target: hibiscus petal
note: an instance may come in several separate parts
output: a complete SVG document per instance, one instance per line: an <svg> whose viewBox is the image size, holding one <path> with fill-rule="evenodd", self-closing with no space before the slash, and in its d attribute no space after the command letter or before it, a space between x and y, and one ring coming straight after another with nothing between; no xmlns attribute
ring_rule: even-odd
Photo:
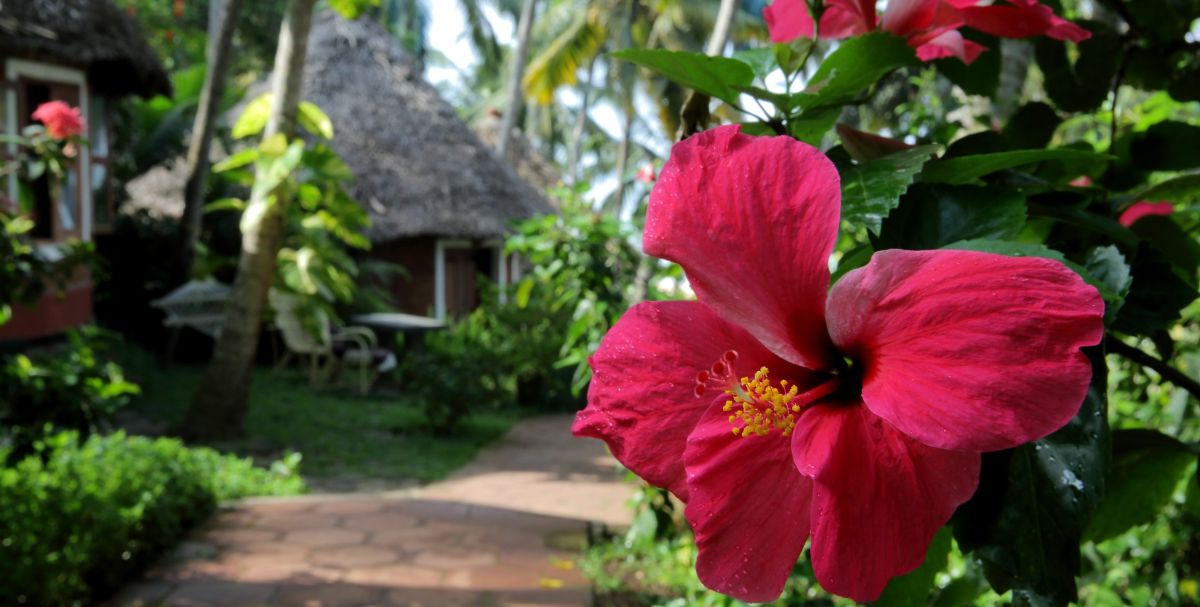
<svg viewBox="0 0 1200 607"><path fill-rule="evenodd" d="M891 33L901 36L907 36L925 29L932 25L940 4L940 0L890 0L882 16L882 29Z"/></svg>
<svg viewBox="0 0 1200 607"><path fill-rule="evenodd" d="M890 579L919 567L935 532L948 521L956 508L972 496L979 482L980 454L930 448L902 434L859 403L838 403L812 406L799 419L792 442L793 458L800 471L814 479L811 530L812 538L811 557L816 577L825 590L864 603L876 601Z"/></svg>
<svg viewBox="0 0 1200 607"><path fill-rule="evenodd" d="M738 125L729 125L700 133L676 145L651 195L647 213L644 244L646 253L680 263L700 299L725 319L740 326L781 357L812 370L826 367L833 353L824 326L824 299L829 279L828 260L836 239L840 212L840 179L832 163L815 148L787 137L752 137L740 133Z"/></svg>
<svg viewBox="0 0 1200 607"><path fill-rule="evenodd" d="M1010 448L1047 435L1064 425L1079 409L1091 378L1091 364L1079 348L1097 344L1103 335L1104 304L1098 292L1059 262L1037 257L1019 258L969 251L879 251L867 266L848 273L830 292L827 312L833 342L863 365L863 397L868 407L898 429L928 445L946 449L989 451Z"/></svg>
<svg viewBox="0 0 1200 607"><path fill-rule="evenodd" d="M699 302L644 302L629 310L606 335L590 362L594 373L588 393L588 406L577 414L572 433L605 440L614 456L624 465L649 483L666 488L686 502L688 490L684 481L683 454L688 436L712 401L711 394L699 399L694 392L697 372L708 369L729 349L738 352L738 371L766 366L794 376L798 372L769 352L744 331L724 321Z"/></svg>
<svg viewBox="0 0 1200 607"><path fill-rule="evenodd" d="M932 32L908 39L909 44L916 49L916 54L919 59L926 62L945 58L956 57L969 66L987 48L964 38L961 33L956 30L941 30L936 33Z"/></svg>
<svg viewBox="0 0 1200 607"><path fill-rule="evenodd" d="M819 35L820 39L839 39L862 34L874 29L875 19L874 4L872 0L827 0L821 19ZM811 38L813 34L813 22L805 0L777 0L763 10L772 42L784 43L803 38Z"/></svg>
<svg viewBox="0 0 1200 607"><path fill-rule="evenodd" d="M1120 224L1126 227L1132 226L1135 222L1144 217L1155 215L1168 216L1173 214L1174 209L1172 203L1164 201L1159 202L1139 201L1132 205L1121 214L1118 220Z"/></svg>
<svg viewBox="0 0 1200 607"><path fill-rule="evenodd" d="M1007 38L1021 38L1044 35L1060 40L1068 40L1080 42L1091 37L1090 32L1054 14L1052 9L1034 0L1015 0L1011 5L967 6L960 9L967 26L990 35Z"/></svg>
<svg viewBox="0 0 1200 607"><path fill-rule="evenodd" d="M690 499L684 512L694 531L698 549L697 576L709 588L747 602L767 602L779 597L808 537L811 488L811 480L800 474L793 463L788 440L777 431L765 436L740 437L732 434L728 414L721 409L724 400L715 402L693 432L684 455Z"/></svg>

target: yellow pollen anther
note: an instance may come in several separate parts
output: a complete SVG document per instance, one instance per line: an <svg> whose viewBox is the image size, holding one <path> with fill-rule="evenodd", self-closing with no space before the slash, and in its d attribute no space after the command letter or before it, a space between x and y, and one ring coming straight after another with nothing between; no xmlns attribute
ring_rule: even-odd
<svg viewBox="0 0 1200 607"><path fill-rule="evenodd" d="M739 384L730 386L725 392L732 398L723 407L724 412L731 412L730 421L734 425L733 434L744 438L752 436L765 436L775 429L779 429L784 437L790 436L796 425L796 415L802 407L791 402L799 393L799 388L782 379L779 384L780 389L770 384L769 371L766 367L761 367L752 378L742 377Z"/></svg>

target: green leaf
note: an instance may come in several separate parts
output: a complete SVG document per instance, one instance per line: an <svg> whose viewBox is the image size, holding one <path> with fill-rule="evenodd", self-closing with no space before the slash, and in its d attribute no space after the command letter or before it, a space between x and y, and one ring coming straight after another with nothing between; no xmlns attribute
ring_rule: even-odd
<svg viewBox="0 0 1200 607"><path fill-rule="evenodd" d="M1197 271L1200 267L1200 243L1181 228L1172 218L1164 216L1149 216L1139 219L1129 228L1147 244L1158 251L1179 270L1180 276L1194 286Z"/></svg>
<svg viewBox="0 0 1200 607"><path fill-rule="evenodd" d="M924 562L915 570L905 575L895 578L890 581L877 601L871 603L872 607L923 607L928 605L929 596L935 585L936 574L947 567L952 541L952 533L948 526L939 530L930 543Z"/></svg>
<svg viewBox="0 0 1200 607"><path fill-rule="evenodd" d="M1078 57L1073 63L1069 57L1067 43L1046 38L1039 39L1036 43L1035 52L1036 60L1045 77L1044 84L1047 94L1059 109L1069 112L1087 112L1099 107L1108 96L1111 83L1117 71L1121 42L1115 34L1093 30L1093 37L1078 45Z"/></svg>
<svg viewBox="0 0 1200 607"><path fill-rule="evenodd" d="M961 240L982 239L1014 240L1025 224L1026 208L1024 195L1012 190L971 186L949 186L938 184L916 184L911 186L898 207L883 220L876 248L935 249Z"/></svg>
<svg viewBox="0 0 1200 607"><path fill-rule="evenodd" d="M818 146L823 138L833 127L841 113L841 107L833 107L806 111L801 116L792 118L788 121L789 134L799 140L814 146Z"/></svg>
<svg viewBox="0 0 1200 607"><path fill-rule="evenodd" d="M232 170L246 166L254 162L258 159L260 152L257 147L252 147L238 152L219 162L213 166L213 171L219 173Z"/></svg>
<svg viewBox="0 0 1200 607"><path fill-rule="evenodd" d="M7 304L0 304L0 326L2 326L8 322L12 318L12 313L11 306Z"/></svg>
<svg viewBox="0 0 1200 607"><path fill-rule="evenodd" d="M1195 199L1200 199L1200 173L1191 173L1177 176L1155 184L1145 186L1127 193L1115 199L1117 203L1130 204L1137 201L1148 200L1152 201L1163 200L1168 200L1178 204L1183 204Z"/></svg>
<svg viewBox="0 0 1200 607"><path fill-rule="evenodd" d="M938 146L928 145L913 148L893 153L862 164L851 166L843 170L841 175L842 191L842 219L854 225L864 225L873 233L878 234L884 218L900 204L900 200L924 165L938 150Z"/></svg>
<svg viewBox="0 0 1200 607"><path fill-rule="evenodd" d="M611 53L612 57L633 63L651 70L680 85L733 105L738 106L739 90L752 84L755 77L754 69L741 61L724 57L712 57L705 54L658 49L627 49Z"/></svg>
<svg viewBox="0 0 1200 607"><path fill-rule="evenodd" d="M265 156L256 163L256 173L251 198L256 199L266 196L273 192L290 177L295 169L299 166L304 150L304 142L296 139L278 156Z"/></svg>
<svg viewBox="0 0 1200 607"><path fill-rule="evenodd" d="M1105 316L1106 324L1111 324L1116 318L1132 285L1132 277L1130 273L1130 268L1124 257L1115 245L1102 246L1092 250L1085 264L1086 273L1085 278L1093 279L1102 286L1100 290L1106 302Z"/></svg>
<svg viewBox="0 0 1200 607"><path fill-rule="evenodd" d="M231 134L234 139L240 139L260 134L266 126L273 104L273 94L265 93L248 103L232 128Z"/></svg>
<svg viewBox="0 0 1200 607"><path fill-rule="evenodd" d="M351 20L357 19L367 8L379 6L381 0L329 0L329 7L346 19Z"/></svg>
<svg viewBox="0 0 1200 607"><path fill-rule="evenodd" d="M929 163L921 176L921 181L933 183L965 184L975 182L985 175L1025 165L1054 160L1075 161L1086 161L1103 160L1105 155L1087 151L1068 149L1056 149L1052 150L1022 150L946 158Z"/></svg>
<svg viewBox="0 0 1200 607"><path fill-rule="evenodd" d="M1180 483L1189 471L1196 455L1191 448L1175 439L1153 430L1122 430L1113 433L1113 464L1105 495L1087 531L1086 539L1099 542L1118 535L1135 526L1150 522L1170 502Z"/></svg>
<svg viewBox="0 0 1200 607"><path fill-rule="evenodd" d="M1186 170L1200 167L1200 148L1195 144L1200 137L1200 126L1178 121L1163 121L1153 125L1145 131L1135 135L1130 142L1130 155L1132 166L1145 170Z"/></svg>
<svg viewBox="0 0 1200 607"><path fill-rule="evenodd" d="M320 136L327 140L332 139L334 135L333 125L330 119L321 108L311 102L301 101L298 107L298 121L301 127L314 135Z"/></svg>
<svg viewBox="0 0 1200 607"><path fill-rule="evenodd" d="M1018 109L1010 119L1003 132L1004 137L1009 141L1011 147L1017 149L1040 149L1049 146L1058 127L1062 121L1055 110L1050 106L1041 102L1031 102Z"/></svg>
<svg viewBox="0 0 1200 607"><path fill-rule="evenodd" d="M1112 327L1125 334L1149 336L1174 324L1181 316L1181 311L1198 297L1196 288L1183 279L1168 260L1149 243L1141 243L1132 261L1133 284L1118 317Z"/></svg>
<svg viewBox="0 0 1200 607"><path fill-rule="evenodd" d="M970 39L990 49L983 53L971 64L967 65L957 58L937 59L934 64L940 73L969 94L991 97L996 94L1000 81L1002 57L1002 48L998 38L966 30L966 35Z"/></svg>
<svg viewBox="0 0 1200 607"><path fill-rule="evenodd" d="M245 210L246 204L243 200L231 197L229 198L223 198L204 205L204 212L208 213L227 210L240 212Z"/></svg>
<svg viewBox="0 0 1200 607"><path fill-rule="evenodd" d="M1092 382L1078 414L1064 427L1048 437L1012 450L985 454L979 489L971 500L959 508L954 519L954 533L962 549L972 551L982 561L986 577L997 592L1013 591L1013 605L1065 606L1078 598L1075 578L1080 571L1079 543L1104 490L1108 458L1109 433L1107 423L1107 367L1100 348L1090 348L1086 351L1092 363Z"/></svg>
<svg viewBox="0 0 1200 607"><path fill-rule="evenodd" d="M527 277L521 281L515 293L515 301L519 309L524 309L528 306L531 294L535 283L532 277Z"/></svg>
<svg viewBox="0 0 1200 607"><path fill-rule="evenodd" d="M884 33L873 33L843 41L836 50L825 59L809 82L809 90L799 94L799 106L805 109L842 104L876 83L886 74L898 68L917 64L915 53L903 38Z"/></svg>
<svg viewBox="0 0 1200 607"><path fill-rule="evenodd" d="M776 57L775 49L770 46L765 46L735 51L731 57L750 66L756 76L761 79L764 80L779 67Z"/></svg>

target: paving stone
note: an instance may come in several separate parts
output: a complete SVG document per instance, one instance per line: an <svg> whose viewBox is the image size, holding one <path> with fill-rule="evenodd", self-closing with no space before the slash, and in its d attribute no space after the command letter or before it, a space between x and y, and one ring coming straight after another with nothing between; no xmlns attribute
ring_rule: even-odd
<svg viewBox="0 0 1200 607"><path fill-rule="evenodd" d="M349 545L366 541L366 532L335 528L329 529L309 529L291 532L287 533L284 537L285 542L312 546L328 546Z"/></svg>
<svg viewBox="0 0 1200 607"><path fill-rule="evenodd" d="M374 586L397 588L411 588L440 587L445 572L427 569L407 564L380 567L359 568L346 572L344 577L345 581L355 583Z"/></svg>
<svg viewBox="0 0 1200 607"><path fill-rule="evenodd" d="M247 584L224 580L196 580L179 584L165 600L165 604L174 607L256 607L265 603L269 600L275 589L271 585Z"/></svg>
<svg viewBox="0 0 1200 607"><path fill-rule="evenodd" d="M320 549L309 556L309 562L319 565L344 569L353 569L395 563L399 561L399 554L395 550L376 546L357 545Z"/></svg>
<svg viewBox="0 0 1200 607"><path fill-rule="evenodd" d="M571 416L554 416L521 421L504 439L484 450L476 461L459 470L452 478L404 496L355 494L275 500L250 500L225 509L137 583L126 588L109 606L155 605L199 607L210 605L297 605L327 607L336 605L477 606L546 607L590 604L590 585L573 565L589 520L619 526L629 524L630 514L624 504L634 489L623 481L600 441L581 441L570 436Z"/></svg>
<svg viewBox="0 0 1200 607"><path fill-rule="evenodd" d="M286 585L279 588L271 601L272 605L306 607L356 607L364 605L377 605L383 602L383 593L382 589L343 583L304 585Z"/></svg>

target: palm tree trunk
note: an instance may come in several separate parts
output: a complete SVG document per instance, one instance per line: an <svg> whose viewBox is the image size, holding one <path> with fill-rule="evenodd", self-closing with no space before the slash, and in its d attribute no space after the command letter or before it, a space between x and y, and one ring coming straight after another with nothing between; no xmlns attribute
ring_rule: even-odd
<svg viewBox="0 0 1200 607"><path fill-rule="evenodd" d="M534 12L536 0L524 0L517 29L517 45L508 86L507 97L507 106L503 115L497 145L497 153L502 159L506 158L511 132L516 124L517 116L521 111L524 99L523 90L523 80L525 65L527 59Z"/></svg>
<svg viewBox="0 0 1200 607"><path fill-rule="evenodd" d="M581 88L581 106L574 127L568 155L565 176L566 183L571 184L576 183L582 147L586 134L586 129L596 61L598 55L593 55L589 61L587 70Z"/></svg>
<svg viewBox="0 0 1200 607"><path fill-rule="evenodd" d="M722 0L711 36L706 47L706 54L712 56L721 55L728 42L738 2L734 0Z"/></svg>
<svg viewBox="0 0 1200 607"><path fill-rule="evenodd" d="M629 99L624 115L624 120L621 140L616 161L616 174L618 181L616 189L613 195L613 214L618 216L622 209L628 182L626 175L628 171L628 162L630 153L632 134L635 117L632 99Z"/></svg>
<svg viewBox="0 0 1200 607"><path fill-rule="evenodd" d="M199 100L186 159L187 165L187 177L184 194L184 209L180 225L178 241L179 253L185 267L191 273L195 248L202 228L203 206L210 169L209 155L215 124L225 89L230 58L230 47L243 0L213 0L209 31L208 68Z"/></svg>
<svg viewBox="0 0 1200 607"><path fill-rule="evenodd" d="M243 239L237 274L223 330L217 342L214 355L186 418L184 433L190 439L207 441L233 438L241 434L244 417L248 409L248 397L263 312L268 291L274 279L278 252L282 243L287 196L277 191L272 202L266 193L252 197L243 218ZM296 132L296 116L302 88L308 38L316 0L289 0L280 33L272 84L274 104L263 134L264 140L279 133L291 138Z"/></svg>

